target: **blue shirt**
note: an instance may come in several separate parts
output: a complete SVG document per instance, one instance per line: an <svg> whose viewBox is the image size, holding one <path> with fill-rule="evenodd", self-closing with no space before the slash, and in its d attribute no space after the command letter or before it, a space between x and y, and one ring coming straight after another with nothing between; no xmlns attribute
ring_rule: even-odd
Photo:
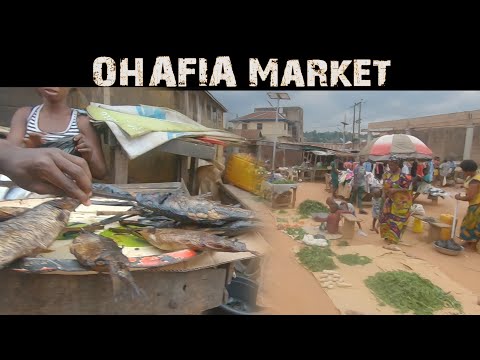
<svg viewBox="0 0 480 360"><path fill-rule="evenodd" d="M365 167L366 172L372 172L372 163L368 162L366 162L362 165Z"/></svg>

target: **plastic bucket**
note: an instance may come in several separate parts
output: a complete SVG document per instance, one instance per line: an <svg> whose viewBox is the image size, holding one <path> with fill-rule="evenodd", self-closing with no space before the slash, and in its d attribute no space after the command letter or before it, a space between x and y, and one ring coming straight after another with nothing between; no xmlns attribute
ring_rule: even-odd
<svg viewBox="0 0 480 360"><path fill-rule="evenodd" d="M420 219L414 218L413 225L413 229L412 229L414 233L422 233L423 231L423 223Z"/></svg>

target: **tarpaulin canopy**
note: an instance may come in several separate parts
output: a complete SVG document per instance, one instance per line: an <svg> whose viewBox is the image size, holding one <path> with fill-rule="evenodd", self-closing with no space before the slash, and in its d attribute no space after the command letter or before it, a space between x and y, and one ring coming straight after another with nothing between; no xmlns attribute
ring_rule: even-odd
<svg viewBox="0 0 480 360"><path fill-rule="evenodd" d="M309 151L315 155L320 156L332 156L336 154L334 152L326 151L322 151L317 150L313 151Z"/></svg>
<svg viewBox="0 0 480 360"><path fill-rule="evenodd" d="M89 116L96 122L102 122L106 123L130 159L134 159L139 156L171 140L179 138L201 138L206 137L230 143L240 143L244 142L244 138L230 132L223 130L209 128L202 125L190 118L174 110L162 107L157 107L144 105L128 106L112 106L96 103L91 103L86 109Z"/></svg>

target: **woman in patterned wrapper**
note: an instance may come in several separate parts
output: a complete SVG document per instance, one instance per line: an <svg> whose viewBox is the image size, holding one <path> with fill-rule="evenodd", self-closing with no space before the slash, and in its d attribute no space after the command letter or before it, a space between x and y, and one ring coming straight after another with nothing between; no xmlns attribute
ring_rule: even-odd
<svg viewBox="0 0 480 360"><path fill-rule="evenodd" d="M75 144L75 150L76 154L86 160L88 164L93 177L100 180L106 176L106 165L99 137L92 125L88 116L80 114L78 110L70 108L67 103L67 96L72 88L60 87L41 87L36 89L43 100L43 104L32 107L22 107L16 111L11 121L11 129L6 139L13 145L34 148L39 147L43 144L72 137Z"/></svg>
<svg viewBox="0 0 480 360"><path fill-rule="evenodd" d="M389 172L385 172L383 176L383 190L384 198L382 210L379 217L380 229L381 238L387 243L383 246L390 250L400 251L401 250L397 245L406 229L407 223L411 213L411 209L413 202L413 196L411 186L411 178L400 171L402 163L396 156L392 156L389 161Z"/></svg>

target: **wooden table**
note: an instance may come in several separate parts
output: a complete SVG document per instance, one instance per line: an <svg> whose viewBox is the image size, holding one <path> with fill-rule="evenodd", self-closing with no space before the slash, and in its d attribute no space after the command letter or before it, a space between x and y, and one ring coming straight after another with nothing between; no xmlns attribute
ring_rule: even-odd
<svg viewBox="0 0 480 360"><path fill-rule="evenodd" d="M356 223L361 222L363 221L352 214L348 213L342 213L341 215L342 219L343 217L344 223L342 227L342 235L343 239L352 239L354 236L354 228Z"/></svg>
<svg viewBox="0 0 480 360"><path fill-rule="evenodd" d="M430 225L428 230L428 234L425 240L430 243L441 239L441 235L442 229L449 229L450 232L452 228L452 225L446 224L441 222L437 218L435 222L426 221L425 219L429 218L430 217L419 215L412 215L413 217L425 222Z"/></svg>
<svg viewBox="0 0 480 360"><path fill-rule="evenodd" d="M40 274L26 274L5 270L0 271L0 281L2 285L0 292L0 314L7 315L118 315L200 314L204 311L219 306L225 302L224 295L225 286L229 281L229 268L234 264L227 264L219 267L186 272L162 272L134 271L133 276L138 286L142 288L148 296L145 303L126 302L116 303L112 301L111 282L109 275L103 274L75 276Z"/></svg>
<svg viewBox="0 0 480 360"><path fill-rule="evenodd" d="M215 159L216 148L212 145L185 139L173 139L155 149L155 151L160 151L178 155L177 170L177 181L184 180L190 192L195 188L195 172L198 166L198 159L210 161ZM111 163L110 167L112 175L112 183L119 184L124 184L128 183L128 168L129 160L127 154L123 151L122 147L108 127L104 127L104 141L109 146ZM190 171L188 171L189 166L188 161L190 160Z"/></svg>

